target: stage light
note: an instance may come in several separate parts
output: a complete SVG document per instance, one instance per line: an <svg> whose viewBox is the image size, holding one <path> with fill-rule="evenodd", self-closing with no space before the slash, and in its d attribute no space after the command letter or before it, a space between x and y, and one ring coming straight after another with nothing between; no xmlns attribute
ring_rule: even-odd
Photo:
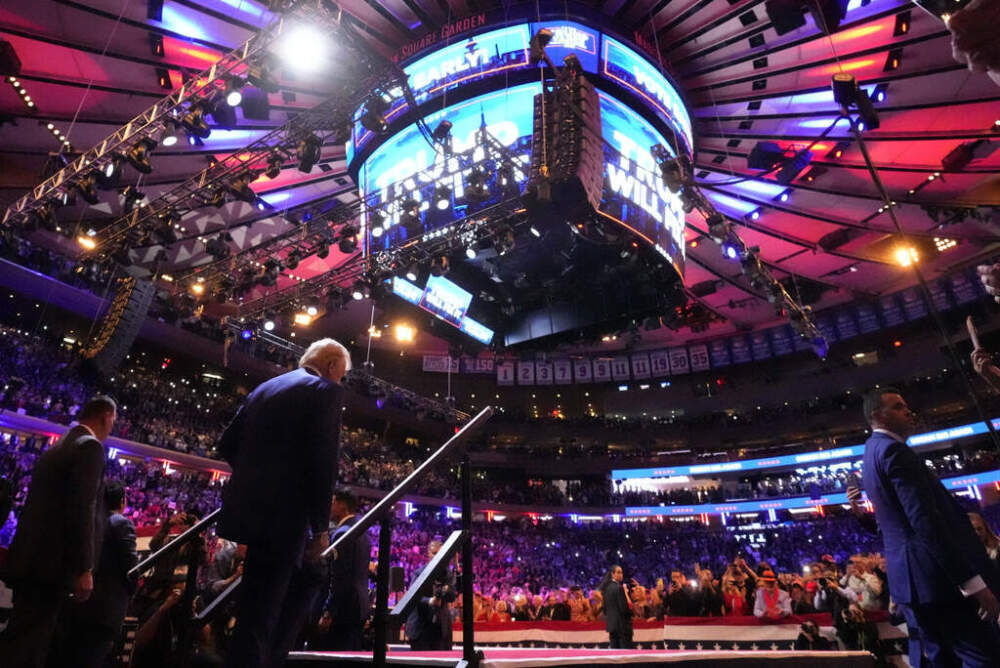
<svg viewBox="0 0 1000 668"><path fill-rule="evenodd" d="M203 283L197 282L191 284L190 289L191 293L197 296L203 295L205 291L205 287Z"/></svg>
<svg viewBox="0 0 1000 668"><path fill-rule="evenodd" d="M376 93L369 97L365 104L360 120L362 126L372 132L379 134L386 132L388 128L388 122L385 115L389 108L389 103L380 95Z"/></svg>
<svg viewBox="0 0 1000 668"><path fill-rule="evenodd" d="M408 280L412 282L417 281L419 274L419 267L415 262L409 266L405 275Z"/></svg>
<svg viewBox="0 0 1000 668"><path fill-rule="evenodd" d="M827 159L841 159L849 146L849 142L845 141L842 141L837 143L831 151L827 155Z"/></svg>
<svg viewBox="0 0 1000 668"><path fill-rule="evenodd" d="M371 236L376 239L381 237L384 233L384 229L380 226L376 225L371 227Z"/></svg>
<svg viewBox="0 0 1000 668"><path fill-rule="evenodd" d="M268 156L267 163L267 167L264 174L270 179L275 179L281 174L283 161L282 157L278 152L273 152Z"/></svg>
<svg viewBox="0 0 1000 668"><path fill-rule="evenodd" d="M473 260L477 258L477 252L473 246L470 246L466 248L465 254L468 259Z"/></svg>
<svg viewBox="0 0 1000 668"><path fill-rule="evenodd" d="M515 245L515 238L513 230L508 225L504 225L497 232L496 240L494 244L494 248L497 254L502 256L514 249Z"/></svg>
<svg viewBox="0 0 1000 668"><path fill-rule="evenodd" d="M160 144L166 147L175 146L179 140L179 136L177 124L171 120L165 121Z"/></svg>
<svg viewBox="0 0 1000 668"><path fill-rule="evenodd" d="M779 194L776 199L780 202L787 203L790 199L791 193L791 189L787 189Z"/></svg>
<svg viewBox="0 0 1000 668"><path fill-rule="evenodd" d="M542 236L539 230L533 225L529 228L530 233L534 236L538 238Z"/></svg>
<svg viewBox="0 0 1000 668"><path fill-rule="evenodd" d="M143 174L149 174L153 171L149 158L149 154L156 148L157 144L155 140L147 137L140 140L126 152L125 157L129 164L139 172Z"/></svg>
<svg viewBox="0 0 1000 668"><path fill-rule="evenodd" d="M723 245L723 250L724 254L727 258L731 260L735 260L739 258L739 251L736 245L728 242Z"/></svg>
<svg viewBox="0 0 1000 668"><path fill-rule="evenodd" d="M122 192L122 197L125 199L122 205L122 209L126 215L131 213L135 209L135 205L146 199L146 194L138 191L135 186L129 185Z"/></svg>
<svg viewBox="0 0 1000 668"><path fill-rule="evenodd" d="M881 83L876 86L871 96L872 101L880 103L884 102L887 98L888 83Z"/></svg>
<svg viewBox="0 0 1000 668"><path fill-rule="evenodd" d="M812 152L807 150L797 151L791 158L785 159L784 164L775 176L775 180L782 185L786 185L792 182L811 161L812 157Z"/></svg>
<svg viewBox="0 0 1000 668"><path fill-rule="evenodd" d="M955 239L935 237L934 240L936 248L939 253L944 252L957 246L959 244Z"/></svg>
<svg viewBox="0 0 1000 668"><path fill-rule="evenodd" d="M92 171L73 183L73 187L78 191L83 199L88 203L93 205L98 204L100 200L96 185L98 172Z"/></svg>
<svg viewBox="0 0 1000 668"><path fill-rule="evenodd" d="M329 49L329 42L326 36L311 26L301 25L294 28L281 37L276 50L283 61L293 69L303 72L317 72L327 62Z"/></svg>
<svg viewBox="0 0 1000 668"><path fill-rule="evenodd" d="M404 323L400 323L395 326L394 330L394 334L397 341L403 343L408 343L413 341L416 333L414 328Z"/></svg>
<svg viewBox="0 0 1000 668"><path fill-rule="evenodd" d="M186 130L196 137L203 139L210 136L211 130L208 126L205 117L205 105L201 102L196 102L190 106L186 114L181 117L181 123Z"/></svg>
<svg viewBox="0 0 1000 668"><path fill-rule="evenodd" d="M298 266L301 260L301 253L297 249L293 249L293 250L289 252L285 259L284 265L290 270L295 270Z"/></svg>
<svg viewBox="0 0 1000 668"><path fill-rule="evenodd" d="M315 134L309 134L301 140L298 145L299 171L306 173L310 172L321 157L321 151L322 141Z"/></svg>
<svg viewBox="0 0 1000 668"><path fill-rule="evenodd" d="M341 253L348 254L355 252L358 246L357 236L358 230L351 225L345 225L340 232L340 238L338 243L338 247Z"/></svg>
<svg viewBox="0 0 1000 668"><path fill-rule="evenodd" d="M120 166L124 158L119 154L114 154L104 168L102 172L105 180L110 181L118 175Z"/></svg>
<svg viewBox="0 0 1000 668"><path fill-rule="evenodd" d="M442 184L436 187L434 193L434 198L436 202L436 205L439 210L445 210L451 205L451 197L452 191L449 187Z"/></svg>
<svg viewBox="0 0 1000 668"><path fill-rule="evenodd" d="M896 15L893 37L899 37L908 33L911 21L911 11L905 11Z"/></svg>
<svg viewBox="0 0 1000 668"><path fill-rule="evenodd" d="M228 79L226 84L225 95L226 103L231 107L236 107L240 105L243 99L242 90L244 84L242 80L236 77Z"/></svg>
<svg viewBox="0 0 1000 668"><path fill-rule="evenodd" d="M435 129L432 134L433 139L437 142L443 145L447 145L453 125L451 122L445 119L440 122Z"/></svg>
<svg viewBox="0 0 1000 668"><path fill-rule="evenodd" d="M248 328L244 328L241 332L241 338L245 340L249 340L253 337L254 333L252 329Z"/></svg>
<svg viewBox="0 0 1000 668"><path fill-rule="evenodd" d="M317 315L318 311L317 307L312 305L309 305L305 310L306 313L311 317L313 317Z"/></svg>
<svg viewBox="0 0 1000 668"><path fill-rule="evenodd" d="M897 48L889 51L885 62L884 71L894 71L900 67L903 52L902 48Z"/></svg>
<svg viewBox="0 0 1000 668"><path fill-rule="evenodd" d="M268 319L263 323L263 327L265 331L273 331L275 328L275 321Z"/></svg>
<svg viewBox="0 0 1000 668"><path fill-rule="evenodd" d="M759 220L762 214L762 209L758 208L749 213L747 217L750 221L755 221Z"/></svg>
<svg viewBox="0 0 1000 668"><path fill-rule="evenodd" d="M352 286L352 291L351 295L354 300L362 300L367 296L368 292L368 288L362 281L356 281Z"/></svg>
<svg viewBox="0 0 1000 668"><path fill-rule="evenodd" d="M251 182L255 179L255 174L249 172L245 172L234 178L228 189L238 200L248 203L253 204L257 203L257 195L250 186Z"/></svg>
<svg viewBox="0 0 1000 668"><path fill-rule="evenodd" d="M543 59L545 52L545 47L550 43L554 36L554 31L548 28L542 28L531 37L529 46L530 48L530 63L535 64L539 62Z"/></svg>
<svg viewBox="0 0 1000 668"><path fill-rule="evenodd" d="M308 313L301 312L294 315L294 323L297 325L307 326L311 324L312 319Z"/></svg>
<svg viewBox="0 0 1000 668"><path fill-rule="evenodd" d="M85 235L81 235L77 237L77 241L79 245L88 250L93 250L96 246L96 241L90 236Z"/></svg>
<svg viewBox="0 0 1000 668"><path fill-rule="evenodd" d="M914 247L897 247L894 252L894 256L898 264L903 267L907 267L918 262L919 258L917 251Z"/></svg>
<svg viewBox="0 0 1000 668"><path fill-rule="evenodd" d="M448 257L443 254L432 259L430 267L430 273L434 276L438 277L446 275L450 268L450 263Z"/></svg>
<svg viewBox="0 0 1000 668"><path fill-rule="evenodd" d="M747 158L747 164L749 169L766 170L770 170L776 167L784 158L784 151L774 142L758 142L751 151Z"/></svg>
<svg viewBox="0 0 1000 668"><path fill-rule="evenodd" d="M729 235L729 226L724 216L717 212L713 212L706 220L708 230L709 234L718 244Z"/></svg>
<svg viewBox="0 0 1000 668"><path fill-rule="evenodd" d="M490 193L488 185L488 176L481 167L475 167L469 175L465 189L466 199L471 202L476 203L484 201L490 197Z"/></svg>

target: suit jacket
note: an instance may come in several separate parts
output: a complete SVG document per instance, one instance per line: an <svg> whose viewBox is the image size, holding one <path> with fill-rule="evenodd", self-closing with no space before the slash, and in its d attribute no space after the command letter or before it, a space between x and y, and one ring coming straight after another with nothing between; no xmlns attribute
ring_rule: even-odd
<svg viewBox="0 0 1000 668"><path fill-rule="evenodd" d="M408 616L405 626L405 634L411 645L416 642L432 642L437 650L450 650L452 643L452 622L449 606L457 597L455 574L449 571L442 575L443 579L432 584L434 591L427 593L436 595L440 602L438 607L431 607L431 595L421 596Z"/></svg>
<svg viewBox="0 0 1000 668"><path fill-rule="evenodd" d="M310 527L314 534L327 530L333 488L336 478L337 456L344 390L339 385L300 368L266 381L253 391L221 438L218 449L231 466L233 473L223 492L218 534L233 541L250 545L301 540Z"/></svg>
<svg viewBox="0 0 1000 668"><path fill-rule="evenodd" d="M333 624L354 625L362 627L369 615L371 606L368 583L369 565L371 554L371 542L366 533L342 549L338 548L337 557L329 562L329 583L326 600L325 608L330 614ZM336 528L331 534L330 543L332 544L352 526L355 521L351 520Z"/></svg>
<svg viewBox="0 0 1000 668"><path fill-rule="evenodd" d="M966 514L940 481L910 448L885 434L876 432L866 441L863 469L863 486L873 505L878 523L883 535L889 587L893 600L902 604L918 604L956 602L962 598L959 586L979 574L994 591L995 580L984 548L976 536Z"/></svg>
<svg viewBox="0 0 1000 668"><path fill-rule="evenodd" d="M117 632L120 628L125 616L128 605L136 586L136 579L128 577L128 572L138 563L135 528L131 520L115 512L108 519L101 550L99 562L94 574L94 589L90 598L82 604L73 607L78 618L88 623L107 627Z"/></svg>
<svg viewBox="0 0 1000 668"><path fill-rule="evenodd" d="M632 628L632 615L624 588L622 583L610 580L606 585L603 591L604 608L606 617L606 628L609 634L630 632Z"/></svg>
<svg viewBox="0 0 1000 668"><path fill-rule="evenodd" d="M68 589L76 577L96 566L107 516L103 508L103 479L106 457L102 444L84 427L78 425L69 430L60 441L42 453L33 470L27 498L19 518L18 528L7 557L4 576L11 582L26 582Z"/></svg>

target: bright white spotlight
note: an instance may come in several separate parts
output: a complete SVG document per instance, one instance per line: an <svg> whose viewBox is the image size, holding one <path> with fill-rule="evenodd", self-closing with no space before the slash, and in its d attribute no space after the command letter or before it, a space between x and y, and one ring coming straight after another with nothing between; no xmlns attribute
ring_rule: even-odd
<svg viewBox="0 0 1000 668"><path fill-rule="evenodd" d="M238 89L234 89L229 92L226 96L226 100L227 104L231 107L235 107L239 106L242 102L242 92Z"/></svg>
<svg viewBox="0 0 1000 668"><path fill-rule="evenodd" d="M278 54L287 65L299 71L306 72L314 72L322 69L328 57L329 43L327 37L311 26L297 26L288 31L280 40L277 47Z"/></svg>
<svg viewBox="0 0 1000 668"><path fill-rule="evenodd" d="M477 253L475 249L471 246L469 246L466 250L466 255L471 261L471 259L475 259L477 257Z"/></svg>
<svg viewBox="0 0 1000 668"><path fill-rule="evenodd" d="M275 324L273 320L269 320L265 321L263 326L266 331L273 331L275 327Z"/></svg>
<svg viewBox="0 0 1000 668"><path fill-rule="evenodd" d="M371 230L371 235L373 238L377 238L381 237L384 231L381 226L374 226Z"/></svg>
<svg viewBox="0 0 1000 668"><path fill-rule="evenodd" d="M318 312L318 309L314 306L310 306L306 309L306 313L310 316L316 316Z"/></svg>

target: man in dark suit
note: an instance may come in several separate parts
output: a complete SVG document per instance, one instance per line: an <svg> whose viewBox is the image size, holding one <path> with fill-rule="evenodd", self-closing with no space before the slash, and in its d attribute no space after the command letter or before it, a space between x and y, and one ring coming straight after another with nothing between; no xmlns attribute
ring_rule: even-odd
<svg viewBox="0 0 1000 668"><path fill-rule="evenodd" d="M20 515L18 529L7 557L4 579L14 590L14 606L8 627L0 639L0 664L5 668L42 667L45 663L61 607L71 597L77 603L86 601L94 587L93 572L97 562L107 515L100 510L103 502L103 480L106 458L103 442L111 432L116 416L116 403L108 397L97 396L86 403L77 415L79 423L70 429L59 442L42 453L33 470L27 499Z"/></svg>
<svg viewBox="0 0 1000 668"><path fill-rule="evenodd" d="M611 569L602 582L600 588L603 594L606 628L609 635L609 647L613 649L631 649L633 634L632 609L623 581L623 571L621 566L615 565Z"/></svg>
<svg viewBox="0 0 1000 668"><path fill-rule="evenodd" d="M237 604L237 623L229 657L229 666L241 668L283 665L280 637L291 633L289 620L304 619L301 606L308 606L314 580L315 565L328 544L328 522L336 468L343 399L342 379L351 365L348 351L339 343L329 338L312 343L300 360L300 368L267 381L253 391L219 441L219 449L234 471L222 494L223 501L217 531L220 536L248 546Z"/></svg>
<svg viewBox="0 0 1000 668"><path fill-rule="evenodd" d="M908 625L918 629L929 665L996 666L1000 660L1000 642L995 629L1000 607L994 592L997 582L984 549L978 540L965 513L937 478L904 442L913 433L915 417L897 389L885 388L866 393L863 402L864 415L874 431L865 446L863 473L864 488L873 505L883 536L891 597L902 607Z"/></svg>
<svg viewBox="0 0 1000 668"><path fill-rule="evenodd" d="M443 651L450 650L452 645L452 622L449 606L457 597L455 574L447 570L433 582L431 589L419 597L408 617L405 627L405 633L412 650ZM427 550L428 563L432 560L442 546L441 541L434 540L429 543Z"/></svg>
<svg viewBox="0 0 1000 668"><path fill-rule="evenodd" d="M371 551L371 542L366 533L352 543L338 549L336 557L329 563L329 580L319 624L318 649L337 651L363 650L363 628L371 609L368 580ZM331 521L333 528L330 540L331 545L354 524L357 510L357 498L348 490L338 490L334 495L331 511Z"/></svg>
<svg viewBox="0 0 1000 668"><path fill-rule="evenodd" d="M135 527L131 521L122 514L125 507L125 488L120 482L112 481L105 487L104 500L109 514L97 567L94 573L94 590L89 599L78 605L71 604L63 609L62 631L55 649L57 660L50 660L49 667L102 668L120 633L130 599L135 590L136 579L129 576L129 572L138 562Z"/></svg>

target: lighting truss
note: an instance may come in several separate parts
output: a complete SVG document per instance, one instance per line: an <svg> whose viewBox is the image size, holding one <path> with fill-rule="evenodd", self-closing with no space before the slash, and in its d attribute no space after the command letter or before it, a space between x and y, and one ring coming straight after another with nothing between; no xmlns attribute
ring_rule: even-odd
<svg viewBox="0 0 1000 668"><path fill-rule="evenodd" d="M259 317L266 311L280 311L287 307L310 299L314 299L333 289L339 290L341 282L357 280L365 275L367 263L359 254L352 256L341 265L309 279L270 293L258 299L241 304L238 311L238 317L245 319L254 319Z"/></svg>
<svg viewBox="0 0 1000 668"><path fill-rule="evenodd" d="M340 26L339 14L327 10L319 4L302 0L290 0L281 4L285 13L250 38L242 45L224 55L210 67L185 83L41 183L8 207L1 222L6 224L13 219L22 219L68 187L80 177L94 168L99 168L116 154L124 153L143 139L149 140L162 131L165 122L180 118L191 104L218 90L224 90L228 74L245 70L262 58L287 27L298 22L335 29Z"/></svg>
<svg viewBox="0 0 1000 668"><path fill-rule="evenodd" d="M685 201L685 210L697 210L709 221L717 221L714 225L710 223L709 235L721 244L735 249L737 256L753 290L764 294L769 302L773 303L780 314L784 314L796 332L811 343L820 357L825 357L827 345L823 336L813 321L811 308L802 305L791 296L780 282L776 280L766 265L760 260L758 248L748 246L736 232L732 224L719 212L691 178L686 178L681 185L681 194ZM651 149L651 153L665 176L676 170L665 147L654 145Z"/></svg>

